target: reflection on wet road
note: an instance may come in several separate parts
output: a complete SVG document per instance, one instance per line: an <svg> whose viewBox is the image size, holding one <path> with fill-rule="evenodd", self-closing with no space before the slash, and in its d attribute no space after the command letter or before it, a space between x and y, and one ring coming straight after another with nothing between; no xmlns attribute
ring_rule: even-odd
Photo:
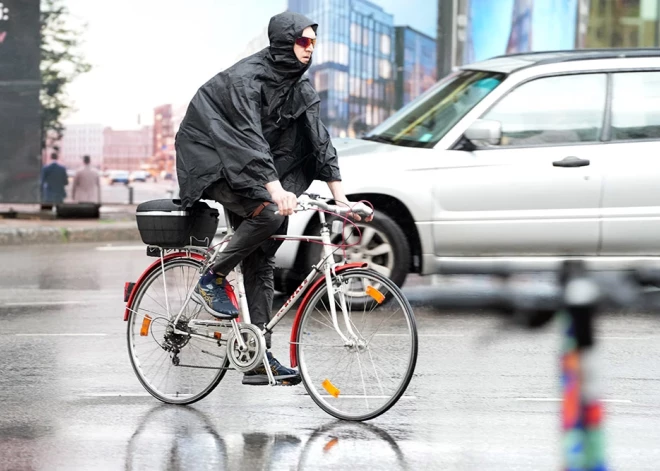
<svg viewBox="0 0 660 471"><path fill-rule="evenodd" d="M547 470L559 468L559 389L557 357L560 342L554 327L535 333L500 329L501 321L487 312L453 313L434 308L432 279L411 278L405 290L415 307L420 336L420 349L416 373L406 395L391 411L366 425L335 421L318 408L302 387L243 387L240 375L231 371L209 397L189 407L166 406L149 396L137 380L128 358L122 296L123 282L134 280L150 262L139 245L100 250L96 245L63 246L0 249L0 469L184 469L281 470L334 469L366 469ZM606 439L613 469L655 470L660 457L660 320L639 313L608 313L599 325L600 353L607 412ZM288 330L292 319L285 319L273 336L273 352L283 363L288 359Z"/></svg>

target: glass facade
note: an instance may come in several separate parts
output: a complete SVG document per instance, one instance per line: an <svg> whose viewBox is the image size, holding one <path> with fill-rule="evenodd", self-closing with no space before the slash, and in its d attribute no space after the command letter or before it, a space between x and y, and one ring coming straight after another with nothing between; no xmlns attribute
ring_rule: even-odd
<svg viewBox="0 0 660 471"><path fill-rule="evenodd" d="M408 27L396 27L396 85L395 109L398 109L413 100L436 83L436 39Z"/></svg>
<svg viewBox="0 0 660 471"><path fill-rule="evenodd" d="M301 13L317 21L319 25L317 45L314 54L313 64L309 72L310 78L321 98L322 118L332 136L359 136L379 124L391 114L394 108L394 18L380 7L365 0L289 0L288 10Z"/></svg>
<svg viewBox="0 0 660 471"><path fill-rule="evenodd" d="M456 0L455 25L452 34L452 65L457 66L487 59L494 56L514 52L573 49L578 48L651 48L660 46L660 0Z"/></svg>
<svg viewBox="0 0 660 471"><path fill-rule="evenodd" d="M656 0L591 0L589 10L586 36L584 46L588 48L627 47L655 47L659 45L658 14L660 1Z"/></svg>

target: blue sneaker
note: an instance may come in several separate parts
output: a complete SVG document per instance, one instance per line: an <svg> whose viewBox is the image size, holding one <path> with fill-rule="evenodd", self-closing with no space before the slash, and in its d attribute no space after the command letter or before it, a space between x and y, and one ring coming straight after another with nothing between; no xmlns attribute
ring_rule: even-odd
<svg viewBox="0 0 660 471"><path fill-rule="evenodd" d="M202 276L193 293L192 298L204 307L208 312L216 317L223 319L230 319L238 317L238 310L236 300L233 289L224 277L220 277L213 273L210 273Z"/></svg>
<svg viewBox="0 0 660 471"><path fill-rule="evenodd" d="M280 364L273 356L271 352L267 352L267 355L272 373L278 384L283 385L298 385L301 381L301 377L298 371L294 369L288 368ZM262 363L258 367L251 371L244 373L242 384L249 385L267 385L269 384L266 370Z"/></svg>

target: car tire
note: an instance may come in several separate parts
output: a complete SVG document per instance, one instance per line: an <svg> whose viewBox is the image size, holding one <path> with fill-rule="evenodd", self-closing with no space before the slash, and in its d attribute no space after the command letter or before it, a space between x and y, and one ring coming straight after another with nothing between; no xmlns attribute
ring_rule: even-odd
<svg viewBox="0 0 660 471"><path fill-rule="evenodd" d="M299 286L303 279L298 273L292 270L275 267L274 270L274 289L286 296L290 296L296 289Z"/></svg>
<svg viewBox="0 0 660 471"><path fill-rule="evenodd" d="M391 279L400 288L404 283L411 264L411 254L408 242L403 231L397 223L384 213L376 211L373 221L366 223L362 221L354 223L360 228L363 236L360 244L353 247L346 248L346 257L348 262L367 262L371 268ZM303 263L301 269L306 273L310 270L312 265L318 264L323 248L320 244L310 243L307 247L302 257ZM320 230L320 223L316 223L307 233L312 234L318 234ZM332 243L341 243L341 234L331 234ZM340 250L336 256L336 260L340 261L344 254ZM348 243L354 243L354 237L350 237ZM333 217L328 217L328 223L332 224ZM348 222L345 227L353 227Z"/></svg>

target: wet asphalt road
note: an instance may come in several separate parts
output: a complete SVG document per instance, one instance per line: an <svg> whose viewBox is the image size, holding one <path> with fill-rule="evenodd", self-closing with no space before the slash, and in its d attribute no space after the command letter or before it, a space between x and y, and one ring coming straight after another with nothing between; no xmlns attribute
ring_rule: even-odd
<svg viewBox="0 0 660 471"><path fill-rule="evenodd" d="M122 292L124 281L135 280L151 260L141 248L117 246L113 249L92 244L43 247L0 248L0 470L179 469L286 470L351 469L560 470L557 359L559 340L555 327L538 332L498 331L499 320L489 313L453 313L434 307L432 280L412 278L405 291L415 307L421 341L416 372L404 399L384 415L366 424L342 423L323 413L305 393L303 387L242 387L239 374L231 371L211 395L191 407L164 406L147 394L134 375L127 353ZM660 456L660 320L645 315L619 312L606 315L599 325L600 352L607 411L606 437L609 461L614 470L658 470ZM273 338L275 356L287 360L287 319Z"/></svg>

